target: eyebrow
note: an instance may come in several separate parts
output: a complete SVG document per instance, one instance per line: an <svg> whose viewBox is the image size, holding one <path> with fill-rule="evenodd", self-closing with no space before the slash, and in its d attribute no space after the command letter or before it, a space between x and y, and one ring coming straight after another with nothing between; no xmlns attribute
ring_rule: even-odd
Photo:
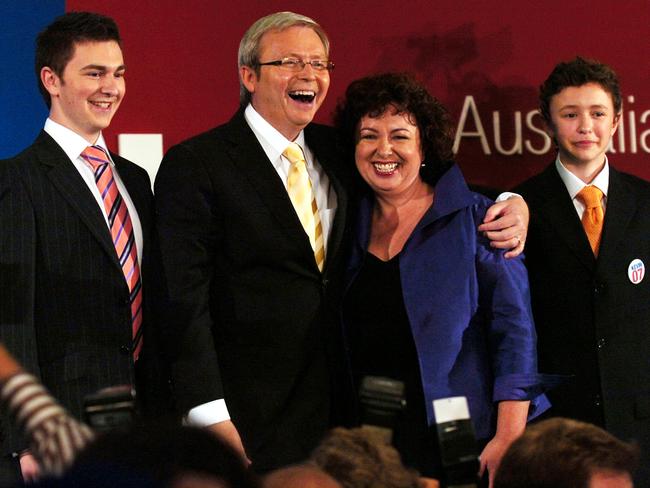
<svg viewBox="0 0 650 488"><path fill-rule="evenodd" d="M394 128L389 130L390 133L405 131L409 133L412 133L412 129L411 131L408 127L397 127L399 128ZM366 130L367 131L378 132L378 129L377 129L370 127L361 126L359 129L359 132Z"/></svg>
<svg viewBox="0 0 650 488"><path fill-rule="evenodd" d="M329 58L328 57L327 53L317 54L315 53L307 54L289 53L291 54L284 55L280 57L289 57L303 59L315 59L320 60Z"/></svg>
<svg viewBox="0 0 650 488"><path fill-rule="evenodd" d="M93 70L108 71L107 67L103 65L90 64L85 66L81 69L81 71L88 70ZM123 64L115 68L115 71L119 71L127 69L125 68L127 67Z"/></svg>
<svg viewBox="0 0 650 488"><path fill-rule="evenodd" d="M581 106L582 105L571 104L569 105L561 106L559 110L572 109L580 108ZM596 104L588 106L588 108L592 109L597 108L606 109L609 107L608 106L601 104Z"/></svg>

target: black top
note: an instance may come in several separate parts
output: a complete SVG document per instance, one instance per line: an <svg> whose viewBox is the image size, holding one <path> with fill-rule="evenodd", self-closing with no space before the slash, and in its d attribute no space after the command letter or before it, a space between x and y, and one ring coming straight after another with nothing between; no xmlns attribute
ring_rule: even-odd
<svg viewBox="0 0 650 488"><path fill-rule="evenodd" d="M404 464L418 469L421 474L435 477L438 472L438 457L435 430L428 427L419 366L413 337L403 301L398 255L388 261L383 261L368 252L364 262L346 297L344 305L344 316L350 332L349 340L354 378L358 387L362 378L367 375L386 377L404 382L407 408L396 421L392 443L400 451Z"/></svg>

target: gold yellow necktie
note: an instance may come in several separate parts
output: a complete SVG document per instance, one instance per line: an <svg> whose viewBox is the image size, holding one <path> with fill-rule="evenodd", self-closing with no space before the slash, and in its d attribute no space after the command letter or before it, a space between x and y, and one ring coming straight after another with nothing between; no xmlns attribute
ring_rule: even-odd
<svg viewBox="0 0 650 488"><path fill-rule="evenodd" d="M595 186L586 186L578 193L577 197L581 199L585 205L585 210L583 214L582 221L583 227L590 243L594 255L598 256L599 247L602 233L604 218L604 212L601 203L603 195L602 191Z"/></svg>
<svg viewBox="0 0 650 488"><path fill-rule="evenodd" d="M283 154L291 164L288 175L287 182L287 190L291 201L302 225L310 241L313 250L316 263L321 272L323 268L325 255L324 248L322 227L315 197L309 177L303 152L300 146L295 143L291 143L285 150Z"/></svg>

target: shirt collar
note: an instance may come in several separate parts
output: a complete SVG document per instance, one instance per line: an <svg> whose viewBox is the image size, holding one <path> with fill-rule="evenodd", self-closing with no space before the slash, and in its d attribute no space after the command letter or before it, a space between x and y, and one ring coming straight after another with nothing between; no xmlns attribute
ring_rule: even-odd
<svg viewBox="0 0 650 488"><path fill-rule="evenodd" d="M77 160L81 154L89 145L88 141L72 130L54 121L48 117L43 130L50 135L72 161ZM113 163L109 153L101 131L98 140L92 145L101 147L107 154L112 165Z"/></svg>
<svg viewBox="0 0 650 488"><path fill-rule="evenodd" d="M304 130L301 130L299 134L294 141L290 141L285 137L257 112L249 102L245 110L244 115L247 122L253 131L271 161L277 160L291 142L297 143L306 153Z"/></svg>
<svg viewBox="0 0 650 488"><path fill-rule="evenodd" d="M558 153L556 158L555 165L559 175L566 187L571 199L575 199L577 195L585 186L592 185L598 187L606 198L607 197L609 181L609 168L607 156L605 156L605 163L602 169L589 184L584 183L583 181L567 169L561 161Z"/></svg>

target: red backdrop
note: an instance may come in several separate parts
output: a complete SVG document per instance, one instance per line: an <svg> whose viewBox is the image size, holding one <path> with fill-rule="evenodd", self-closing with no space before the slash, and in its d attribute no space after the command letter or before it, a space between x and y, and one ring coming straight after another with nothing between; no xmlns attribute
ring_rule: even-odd
<svg viewBox="0 0 650 488"><path fill-rule="evenodd" d="M127 68L127 97L107 134L108 144L115 147L117 133L163 133L165 148L227 120L238 107L236 53L240 37L254 20L273 11L290 10L311 16L324 26L332 42L331 58L336 62L330 93L317 119L327 123L335 103L351 80L370 73L391 70L408 70L418 75L450 110L457 123L465 107L466 116L456 158L470 181L504 189L539 171L552 160L553 148L540 155L545 141L535 128L540 126L539 116L527 115L536 108L537 88L557 62L579 55L596 58L613 66L619 74L624 92L625 125L622 140L616 137L611 161L619 168L650 179L650 40L650 2L643 0L615 2L596 0L590 2L559 0L540 2L509 2L465 0L418 0L401 2L328 0L234 2L218 0L67 0L67 10L93 10L113 16L121 27ZM479 136L477 121L482 125L484 138ZM518 116L521 120L519 136L516 128Z"/></svg>

